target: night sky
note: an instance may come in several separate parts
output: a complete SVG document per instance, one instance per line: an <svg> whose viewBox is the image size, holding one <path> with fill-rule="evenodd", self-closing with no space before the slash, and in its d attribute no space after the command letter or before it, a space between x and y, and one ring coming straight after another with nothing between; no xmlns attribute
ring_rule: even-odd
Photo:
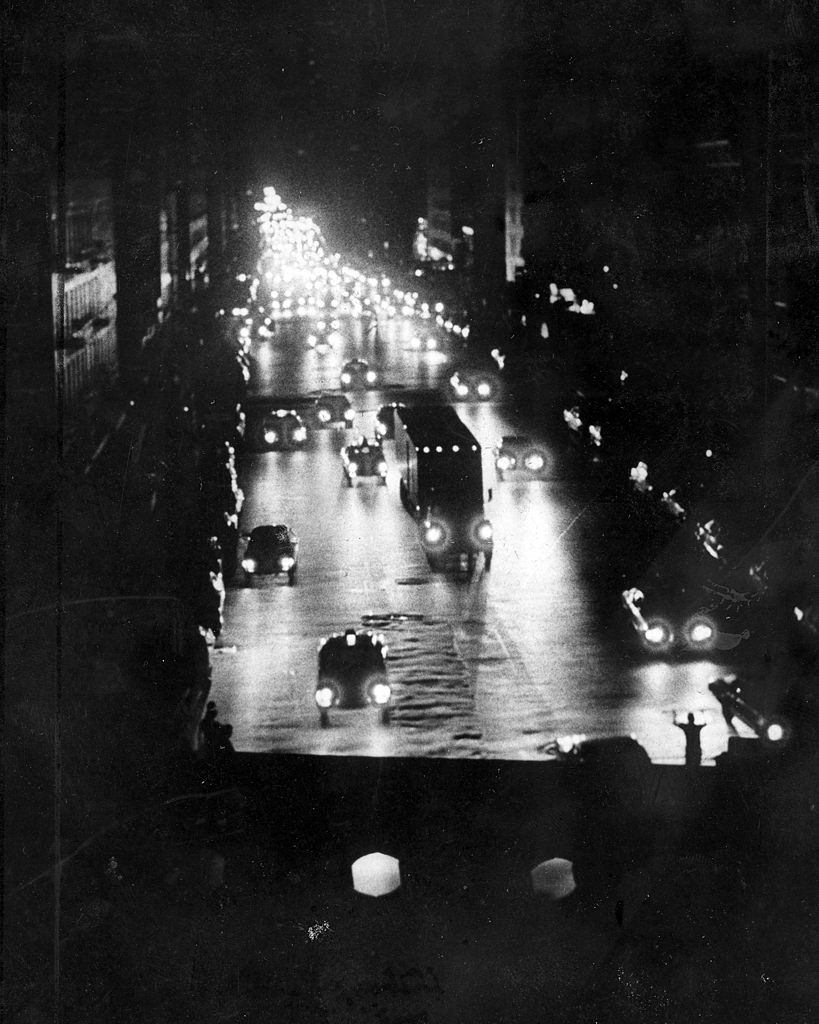
<svg viewBox="0 0 819 1024"><path fill-rule="evenodd" d="M365 248L380 236L405 239L417 215L424 214L426 171L431 153L449 163L457 194L493 190L492 169L504 146L511 146L524 172L528 261L585 273L588 261L613 249L625 254L626 271L639 286L642 265L652 265L723 215L736 216L737 191L751 190L764 123L808 139L816 112L816 23L807 0L731 4L724 14L703 2L566 0L546 5L534 0L351 0L286 4L221 0L217 3L106 0L97 3L19 4L9 37L28 43L26 111L11 132L31 133L29 113L53 130L55 61L65 50L69 88L68 143L80 149L100 119L132 124L137 148L152 149L196 131L208 150L229 155L254 189L273 182L292 204L315 212L331 239L344 247ZM706 160L696 146L714 139L728 139L726 171L701 178ZM806 230L804 209L786 210L797 232ZM745 145L747 166L731 172Z"/></svg>

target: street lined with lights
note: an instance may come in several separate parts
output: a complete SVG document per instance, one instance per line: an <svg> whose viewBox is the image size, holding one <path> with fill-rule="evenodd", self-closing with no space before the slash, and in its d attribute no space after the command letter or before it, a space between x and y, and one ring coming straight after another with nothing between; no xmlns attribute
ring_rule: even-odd
<svg viewBox="0 0 819 1024"><path fill-rule="evenodd" d="M388 275L359 272L327 251L315 223L292 216L279 198L269 194L258 213L267 243L254 277L261 311L237 315L242 330L250 328L254 392L351 397L354 436L374 437L385 428L373 413L396 398L416 405L418 389L442 402L449 390L460 416L478 439L486 489L496 480L488 519L477 514L470 527L476 544L494 545L492 571L431 573L425 553L447 548L450 527L441 519L429 519L420 533L399 502L397 442L386 440L386 487L344 487L344 479L360 476L356 457L341 458L342 437L327 427L340 417L319 405L304 450L247 453L243 467L245 529L261 521L287 520L301 534L300 585L290 591L272 581L252 588L228 587L224 643L237 647L234 658L220 660L214 675L214 695L233 724L239 749L383 755L532 758L550 757L550 737L577 734L635 734L656 761L678 761L683 753L668 711L675 706L713 706L707 687L721 669L707 658L714 627L705 620L692 621L684 634L693 656L684 660L623 663L619 634L611 632L607 596L587 583L596 566L582 538L601 530L607 512L571 481L572 468L553 439L523 435L505 407L491 401L491 378L462 377L472 396L452 393L451 370L420 357L432 353L445 359L456 325L443 304L396 287ZM315 686L315 644L317 636L372 622L389 638L389 727L373 730L372 717L355 712L321 726L315 708L329 710L336 697L331 686ZM678 639L669 623L647 621L643 641L661 651ZM726 747L726 728L717 710L711 717L705 759ZM498 438L524 437L514 469L498 461ZM340 376L352 359L365 364L358 390ZM312 341L332 335L331 353L318 362ZM271 339L252 328L268 320L276 327ZM368 700L377 705L387 690L370 688ZM421 445L443 458L444 444ZM579 415L567 409L564 418L581 426ZM594 421L591 444L605 435Z"/></svg>

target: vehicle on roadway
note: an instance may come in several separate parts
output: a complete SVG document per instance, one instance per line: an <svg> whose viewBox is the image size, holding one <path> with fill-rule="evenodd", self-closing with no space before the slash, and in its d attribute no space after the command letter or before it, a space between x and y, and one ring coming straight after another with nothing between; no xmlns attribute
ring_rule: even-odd
<svg viewBox="0 0 819 1024"><path fill-rule="evenodd" d="M337 427L348 429L352 427L356 413L347 396L342 393L325 393L315 400L314 416L318 429L326 429Z"/></svg>
<svg viewBox="0 0 819 1024"><path fill-rule="evenodd" d="M734 676L712 680L708 685L708 689L720 703L726 724L732 726L734 718L738 719L755 732L757 737L769 748L785 746L792 736L791 724L784 717L758 705L746 690L742 682Z"/></svg>
<svg viewBox="0 0 819 1024"><path fill-rule="evenodd" d="M286 574L290 587L296 584L298 564L299 540L292 530L284 525L262 525L253 529L249 535L244 535L248 542L242 563L246 584L251 585L255 576Z"/></svg>
<svg viewBox="0 0 819 1024"><path fill-rule="evenodd" d="M387 647L382 636L369 631L350 628L342 634L335 634L320 642L318 654L318 677L315 694L321 727L328 727L330 710L336 708L343 710L373 706L378 709L380 721L384 724L389 723L391 712L391 689L389 684L386 663Z"/></svg>
<svg viewBox="0 0 819 1024"><path fill-rule="evenodd" d="M460 565L465 556L468 573L474 570L478 556L483 553L485 570L490 569L493 552L493 528L485 514L481 446L451 406L399 407L395 413L395 456L400 466L400 496L405 507L418 521L420 538L431 569L438 572L455 560ZM485 498L491 501L491 489Z"/></svg>
<svg viewBox="0 0 819 1024"><path fill-rule="evenodd" d="M315 398L311 396L287 395L283 396L255 396L248 399L243 405L246 416L244 443L247 450L264 452L274 450L303 447L308 438L308 423L312 423L312 411L315 405Z"/></svg>
<svg viewBox="0 0 819 1024"><path fill-rule="evenodd" d="M548 462L545 451L528 437L520 435L504 435L499 441L494 450L496 473L498 480L503 481L508 473L523 474L535 478L541 478L546 470Z"/></svg>
<svg viewBox="0 0 819 1024"><path fill-rule="evenodd" d="M634 736L587 737L584 733L556 738L546 749L546 753L554 755L560 762L579 766L592 767L609 771L629 766L644 770L650 768L651 761L647 753Z"/></svg>
<svg viewBox="0 0 819 1024"><path fill-rule="evenodd" d="M271 412L264 417L262 425L262 439L267 449L283 451L303 448L307 441L308 433L303 420L295 410L278 409Z"/></svg>
<svg viewBox="0 0 819 1024"><path fill-rule="evenodd" d="M393 402L381 406L376 415L376 419L375 428L378 435L384 440L390 440L394 439L395 433L395 412L397 408L402 407L405 403Z"/></svg>
<svg viewBox="0 0 819 1024"><path fill-rule="evenodd" d="M774 634L787 635L790 631L790 611L784 598L786 581L772 578L773 567L783 560L775 539L758 526L761 539L756 542L743 531L728 533L715 515L705 514L683 523L676 532L671 542L638 581L622 590L622 603L640 650L654 656L707 653L713 657L719 652L732 650L753 636L756 642Z"/></svg>
<svg viewBox="0 0 819 1024"><path fill-rule="evenodd" d="M489 401L496 399L500 391L500 379L498 373L489 369L462 368L456 370L452 375L449 381L455 400L460 402Z"/></svg>
<svg viewBox="0 0 819 1024"><path fill-rule="evenodd" d="M335 320L329 326L322 320L317 326L315 332L311 331L307 337L307 345L321 355L329 355L343 340L338 328L340 326L339 321Z"/></svg>
<svg viewBox="0 0 819 1024"><path fill-rule="evenodd" d="M378 376L375 370L371 369L369 364L365 359L356 358L345 363L342 367L340 378L342 387L361 389L375 388Z"/></svg>
<svg viewBox="0 0 819 1024"><path fill-rule="evenodd" d="M381 443L374 439L367 439L362 437L355 443L342 448L341 456L345 478L348 486L353 487L357 479L368 478L375 478L382 487L387 485L387 465Z"/></svg>

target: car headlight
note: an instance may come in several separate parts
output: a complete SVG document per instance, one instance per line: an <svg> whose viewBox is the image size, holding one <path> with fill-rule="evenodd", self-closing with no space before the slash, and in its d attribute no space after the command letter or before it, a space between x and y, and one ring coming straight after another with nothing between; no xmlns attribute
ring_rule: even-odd
<svg viewBox="0 0 819 1024"><path fill-rule="evenodd" d="M275 443L278 439L278 434L275 430L271 429L266 429L264 433L264 439L267 444L271 444Z"/></svg>
<svg viewBox="0 0 819 1024"><path fill-rule="evenodd" d="M514 459L507 455L499 455L496 461L496 465L498 469L505 471L512 468L514 464Z"/></svg>
<svg viewBox="0 0 819 1024"><path fill-rule="evenodd" d="M385 475L387 472L387 466L386 462L382 461L378 463L378 470L380 474Z"/></svg>
<svg viewBox="0 0 819 1024"><path fill-rule="evenodd" d="M445 528L442 524L435 522L431 522L426 525L424 537L426 543L432 546L438 546L442 544L446 537L446 532Z"/></svg>
<svg viewBox="0 0 819 1024"><path fill-rule="evenodd" d="M295 559L290 556L284 556L279 559L282 570L286 571L292 568L295 564Z"/></svg>
<svg viewBox="0 0 819 1024"><path fill-rule="evenodd" d="M350 422L355 418L355 411L351 408L344 411L344 419Z"/></svg>
<svg viewBox="0 0 819 1024"><path fill-rule="evenodd" d="M383 705L389 702L391 694L391 687L386 683L380 682L373 685L371 689L371 696L374 703L379 705Z"/></svg>
<svg viewBox="0 0 819 1024"><path fill-rule="evenodd" d="M326 709L332 706L334 698L334 690L330 687L325 686L316 690L315 695L315 701L319 708Z"/></svg>
<svg viewBox="0 0 819 1024"><path fill-rule="evenodd" d="M324 423L328 423L331 419L331 415L330 411L325 408L321 408L318 412L318 418L320 422Z"/></svg>
<svg viewBox="0 0 819 1024"><path fill-rule="evenodd" d="M293 440L297 442L303 442L306 440L307 434L306 428L302 426L303 427L297 427L293 432Z"/></svg>
<svg viewBox="0 0 819 1024"><path fill-rule="evenodd" d="M341 379L342 383L347 384L351 383L351 374L347 372L341 373Z"/></svg>
<svg viewBox="0 0 819 1024"><path fill-rule="evenodd" d="M478 542L486 543L492 540L493 534L493 529L491 523L487 520L483 520L476 525L474 535Z"/></svg>
<svg viewBox="0 0 819 1024"><path fill-rule="evenodd" d="M256 571L257 565L256 560L252 558L245 558L242 562L242 568L247 572L252 573Z"/></svg>
<svg viewBox="0 0 819 1024"><path fill-rule="evenodd" d="M643 632L643 638L646 644L653 649L658 649L669 646L672 641L673 635L670 626L665 622L656 620L652 620L646 624L646 628Z"/></svg>
<svg viewBox="0 0 819 1024"><path fill-rule="evenodd" d="M460 397L467 397L469 393L469 389L467 385L461 383L457 383L454 387L456 394Z"/></svg>
<svg viewBox="0 0 819 1024"><path fill-rule="evenodd" d="M490 397L492 390L491 385L485 381L478 382L477 389L478 396L482 398L486 398Z"/></svg>
<svg viewBox="0 0 819 1024"><path fill-rule="evenodd" d="M351 475L356 475L358 471L358 464L355 462L348 462L348 470Z"/></svg>
<svg viewBox="0 0 819 1024"><path fill-rule="evenodd" d="M527 470L532 472L536 472L542 469L544 465L544 458L540 453L534 452L527 455L524 460L524 464Z"/></svg>
<svg viewBox="0 0 819 1024"><path fill-rule="evenodd" d="M366 374L366 379L368 383L374 383L376 380L376 376L377 376L375 372L370 370Z"/></svg>
<svg viewBox="0 0 819 1024"><path fill-rule="evenodd" d="M688 639L691 644L699 646L707 645L715 638L716 630L713 623L704 618L699 617L690 621L686 627L686 634Z"/></svg>

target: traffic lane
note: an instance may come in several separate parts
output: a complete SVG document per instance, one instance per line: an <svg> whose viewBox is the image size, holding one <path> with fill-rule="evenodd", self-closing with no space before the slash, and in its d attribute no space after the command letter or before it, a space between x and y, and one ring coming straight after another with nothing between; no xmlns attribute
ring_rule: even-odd
<svg viewBox="0 0 819 1024"><path fill-rule="evenodd" d="M274 732L277 746L294 742L285 738L288 728L303 727L294 749L364 753L373 751L372 729L362 735L360 725L317 738L309 733L315 724L311 687L292 688L293 679L314 663L317 636L363 622L385 630L391 644L390 665L396 700L392 746L404 753L431 756L523 756L544 738L531 722L548 704L543 679L535 679L527 654L516 651L514 637L500 637L487 602L489 576L481 573L472 578L430 574L412 519L404 512L397 497L398 473L393 463L387 490L364 483L353 489L343 487L337 451L344 439L323 434L317 438L318 451L259 457L253 466L258 473L244 477L249 496L243 515L245 529L276 516L296 528L303 540L298 590L304 595L294 619L278 626L288 637L288 662L277 668L270 650L263 652L271 631L251 628L271 614L265 599L229 601L226 643L236 643L244 717L229 704L241 750ZM252 626L245 634L233 625L237 615L247 617ZM355 427L370 433L372 417L360 417ZM319 489L304 494L307 469ZM541 658L544 637L539 631L533 660ZM311 624L306 637L300 633L298 618ZM526 561L542 579L537 559ZM499 682L497 672L500 661L508 663ZM264 696L266 687L278 695L276 701ZM514 673L514 692L510 694L509 671ZM547 564L556 572L557 560L550 556ZM244 657L241 652L246 645L254 650ZM389 746L382 737L378 749Z"/></svg>
<svg viewBox="0 0 819 1024"><path fill-rule="evenodd" d="M339 451L350 432L323 431L314 435L311 450L251 455L244 461L242 481L247 495L241 523L243 532L265 523L284 523L292 527L301 539L297 586L287 587L286 578L261 578L245 587L241 571L228 587L225 628L220 641L225 653L217 657L212 698L217 701L222 717L233 724L237 749L307 751L317 753L361 753L381 756L394 753L389 736L372 729L375 716L367 711L343 713L344 729L320 730L314 697L318 640L329 633L360 624L362 614L383 604L378 584L384 572L377 553L414 541L411 519L394 514L393 497L375 483L363 482L352 488L344 486ZM384 532L381 522L407 528Z"/></svg>
<svg viewBox="0 0 819 1024"><path fill-rule="evenodd" d="M521 475L493 484L493 500L488 509L496 530L491 587L496 630L519 656L518 678L526 680L526 667L539 680L532 693L545 697L540 707L530 698L537 724L525 749L538 754L537 734L636 735L656 762L677 762L683 755L683 736L674 724L674 714L693 711L708 724L703 734L704 756L710 758L726 749L730 733L707 686L712 679L737 670L737 659L658 660L629 654L630 627L619 606L617 594L597 586L599 549L583 540L601 531L611 513L610 504L573 481L571 466L551 439L528 431L548 459L545 480L527 480ZM501 434L525 432L496 405L459 405L459 413L481 443L485 454L485 472L492 472L492 448ZM488 705L502 706L503 693L496 688L497 675L485 670Z"/></svg>
<svg viewBox="0 0 819 1024"><path fill-rule="evenodd" d="M357 577L349 587L350 565L336 565L322 581L337 629L355 623L363 597L379 593L381 610L405 609L414 616L430 613L430 622L412 628L426 637L421 641L391 623L399 641L391 660L402 666L402 644L427 658L421 686L415 672L412 690L403 694L403 708L413 706L414 718L404 740L407 749L444 756L539 756L545 738L563 732L605 732L633 725L636 731L658 733L652 756L679 748L679 734L669 719L670 705L656 709L657 679L662 675L664 694L677 704L708 696L688 664L658 673L655 663L622 669L619 646L602 644L593 609L600 596L584 585L582 561L583 547L577 524L593 531L596 507L578 504L573 493L552 483L517 481L492 486L500 502L488 507L498 529L498 556L488 581L430 577L410 519L395 508L404 536L400 564L385 565L372 558L354 568ZM485 404L457 407L484 445L487 482L493 478L492 448L501 434L521 432L502 407ZM355 404L369 409L398 394L350 392ZM558 448L543 441L555 479L560 480L567 468ZM287 671L295 674L316 660L308 641ZM339 527L338 545L331 543L325 567L355 529L353 521ZM391 334L394 348L400 327L393 321L381 335L380 347ZM355 596L342 614L336 589ZM317 473L327 480L340 477L339 464ZM372 433L372 419L359 419L356 432ZM313 637L332 628L316 615ZM307 366L302 379L311 390L316 379ZM602 682L614 681L616 695L610 694ZM653 703L647 722L644 704L647 698ZM515 693L510 695L509 674L515 678ZM390 491L397 486L393 467ZM487 581L492 602L487 608Z"/></svg>
<svg viewBox="0 0 819 1024"><path fill-rule="evenodd" d="M380 322L377 337L359 320L348 316L342 322L340 343L323 355L307 344L308 324L295 321L283 321L276 336L268 341L254 343L251 353L251 376L249 391L251 395L280 394L307 394L319 390L342 390L340 376L343 363L357 357L366 359L379 375L379 388L403 387L444 388L449 374L449 340L426 326L419 334L417 324L405 318L386 319ZM430 337L435 339L437 348L430 351L412 348L412 339L417 337L425 343Z"/></svg>
<svg viewBox="0 0 819 1024"><path fill-rule="evenodd" d="M255 583L252 597L229 594L224 644L236 644L231 684L218 692L223 714L235 724L238 749L272 749L332 753L396 753L419 756L542 757L551 737L568 733L605 734L635 732L656 760L679 760L681 736L669 716L675 707L690 703L686 683L706 699L710 667L635 665L623 672L619 643L606 645L595 611L595 595L586 584L572 540L572 525L589 512L560 480L496 485L492 507L498 546L491 574L480 571L473 577L430 574L412 521L397 501L397 468L392 464L388 489L364 483L353 489L343 487L338 452L345 435L321 433L313 451L257 456L243 479L248 495L242 529L267 521L287 521L302 537L300 580L297 588ZM384 630L391 645L390 664L396 707L389 737L378 731L367 711L340 715L328 732L318 732L313 697L317 638L332 631L363 623ZM482 406L478 417L493 433L515 429L499 410ZM356 430L370 431L371 417L359 417Z"/></svg>

